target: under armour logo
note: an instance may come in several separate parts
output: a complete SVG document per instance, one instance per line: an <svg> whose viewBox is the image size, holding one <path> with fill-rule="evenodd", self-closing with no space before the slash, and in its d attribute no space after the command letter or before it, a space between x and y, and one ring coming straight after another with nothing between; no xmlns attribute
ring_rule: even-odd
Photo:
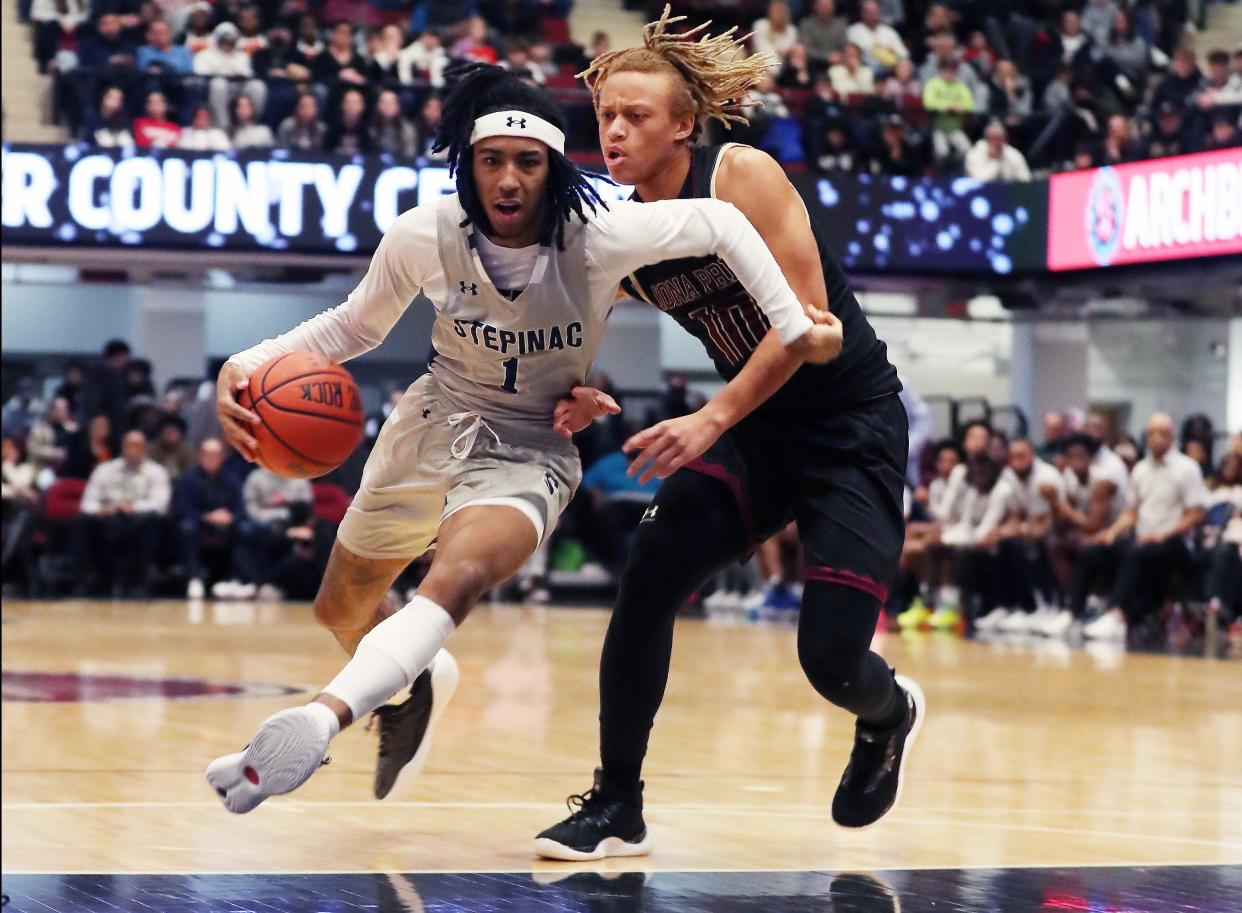
<svg viewBox="0 0 1242 913"><path fill-rule="evenodd" d="M525 118L515 118L511 116L507 118L506 126L510 128L516 126L522 129L526 129L527 124Z"/></svg>
<svg viewBox="0 0 1242 913"><path fill-rule="evenodd" d="M555 495L560 486L559 480L554 477L550 472L546 472L545 475L544 480L550 494Z"/></svg>
<svg viewBox="0 0 1242 913"><path fill-rule="evenodd" d="M462 295L468 293L477 297L477 284L473 283L467 283L463 280L459 280L460 291Z"/></svg>
<svg viewBox="0 0 1242 913"><path fill-rule="evenodd" d="M425 407L422 411L422 418L425 419L429 417L431 409Z"/></svg>
<svg viewBox="0 0 1242 913"><path fill-rule="evenodd" d="M656 517L658 509L658 505L652 505L645 510L639 522L639 523L654 521Z"/></svg>

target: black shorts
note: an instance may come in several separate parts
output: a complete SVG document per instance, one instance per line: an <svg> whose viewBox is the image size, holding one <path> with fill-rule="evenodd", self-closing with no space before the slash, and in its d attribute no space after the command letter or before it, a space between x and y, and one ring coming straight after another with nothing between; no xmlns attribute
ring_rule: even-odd
<svg viewBox="0 0 1242 913"><path fill-rule="evenodd" d="M725 482L737 501L751 548L796 520L806 559L806 578L860 588L884 602L897 569L905 534L903 503L908 447L908 418L897 394L889 394L836 413L807 420L770 418L756 413L730 429L702 456L686 468Z"/></svg>

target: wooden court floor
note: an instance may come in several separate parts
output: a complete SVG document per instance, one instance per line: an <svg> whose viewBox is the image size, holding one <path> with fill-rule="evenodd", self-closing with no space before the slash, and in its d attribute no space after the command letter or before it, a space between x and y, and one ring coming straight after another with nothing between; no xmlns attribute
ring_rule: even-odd
<svg viewBox="0 0 1242 913"><path fill-rule="evenodd" d="M532 834L563 815L565 795L586 789L596 758L596 667L607 615L599 611L482 606L449 643L464 673L421 779L397 802L369 798L375 735L356 727L334 743L331 763L297 793L238 818L225 813L201 778L208 760L239 747L266 714L303 699L278 687L314 690L334 674L343 658L303 605L5 602L3 613L3 869L5 873L535 872L557 864L534 862L529 849ZM645 773L648 814L657 849L639 868L662 870L816 870L1241 863L1242 852L1242 666L1239 662L966 642L944 634L879 637L876 648L923 685L930 703L927 721L909 768L903 804L877 827L859 834L835 829L826 810L850 748L850 722L815 696L797 666L792 628L679 620L672 677ZM243 683L258 687L232 695L197 693ZM128 676L133 697L112 697Z"/></svg>

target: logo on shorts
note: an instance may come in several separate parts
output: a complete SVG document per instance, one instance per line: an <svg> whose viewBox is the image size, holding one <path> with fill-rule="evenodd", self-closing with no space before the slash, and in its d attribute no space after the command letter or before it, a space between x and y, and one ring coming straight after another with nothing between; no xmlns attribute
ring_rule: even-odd
<svg viewBox="0 0 1242 913"><path fill-rule="evenodd" d="M658 507L657 505L652 505L645 510L639 522L641 523L654 521L657 515Z"/></svg>
<svg viewBox="0 0 1242 913"><path fill-rule="evenodd" d="M468 293L473 296L477 296L477 284L473 283L468 283L463 280L459 280L460 292L462 294L466 294Z"/></svg>
<svg viewBox="0 0 1242 913"><path fill-rule="evenodd" d="M526 118L515 118L511 116L506 119L506 127L513 128L515 125L521 129L526 129L527 125Z"/></svg>
<svg viewBox="0 0 1242 913"><path fill-rule="evenodd" d="M544 480L550 495L555 495L559 489L560 485L559 481L551 472L545 472Z"/></svg>

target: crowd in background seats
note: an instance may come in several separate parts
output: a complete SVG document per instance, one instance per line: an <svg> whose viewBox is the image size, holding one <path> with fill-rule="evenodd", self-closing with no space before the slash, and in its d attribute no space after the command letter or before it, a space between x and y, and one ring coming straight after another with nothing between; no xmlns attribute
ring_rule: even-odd
<svg viewBox="0 0 1242 913"><path fill-rule="evenodd" d="M247 462L220 441L212 382L190 391L173 384L157 400L149 361L133 358L127 342L109 341L96 362L71 362L45 403L34 380L25 377L3 409L4 580L32 594L131 597L185 593L188 597L309 599L314 596L342 509L315 510L317 494L308 481L283 479ZM327 486L328 501L349 498L335 486Z"/></svg>
<svg viewBox="0 0 1242 913"><path fill-rule="evenodd" d="M714 124L711 138L754 143L791 168L904 176L963 173L979 180L1026 180L1034 173L1098 166L1239 145L1242 110L1242 48L1210 49L1201 68L1189 41L1185 4L1120 0L970 2L909 0L745 0L733 5L675 3L695 21L737 19L755 51L771 55L771 75L741 109L749 121L727 133ZM54 74L56 114L77 137L100 146L215 150L281 147L310 152L389 154L428 161L439 120L445 67L452 59L496 62L554 90L568 113L570 150L598 156L589 93L572 77L590 57L610 48L607 34L596 33L588 49L570 42L566 20L571 0L288 0L254 3L237 0L34 0L30 8L38 66ZM663 0L648 5L647 15L658 16Z"/></svg>

